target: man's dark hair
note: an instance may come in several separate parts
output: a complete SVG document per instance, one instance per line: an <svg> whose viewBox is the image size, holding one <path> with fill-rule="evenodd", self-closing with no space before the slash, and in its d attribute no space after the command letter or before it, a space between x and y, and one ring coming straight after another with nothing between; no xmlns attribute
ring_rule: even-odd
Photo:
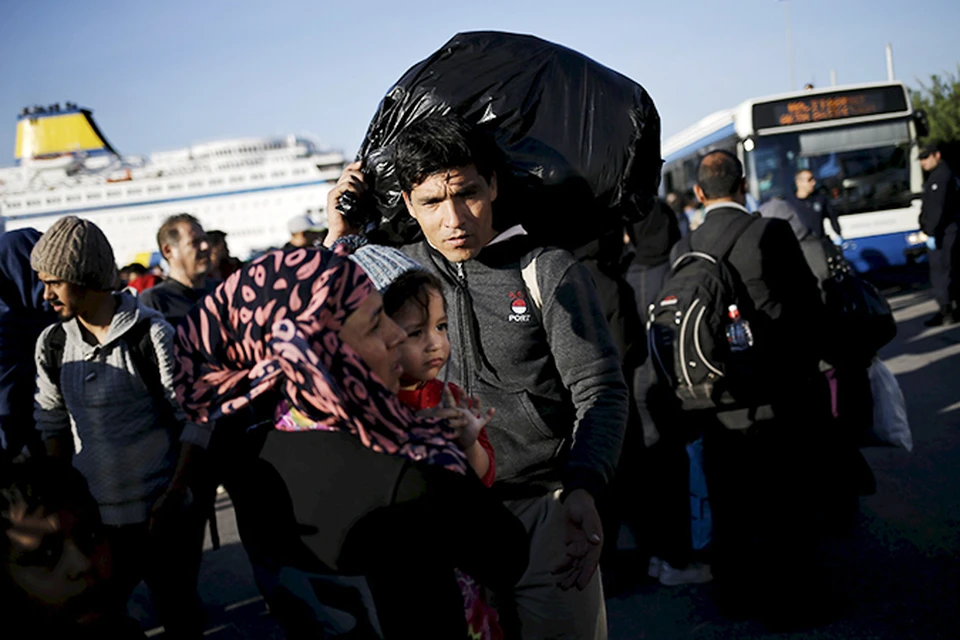
<svg viewBox="0 0 960 640"><path fill-rule="evenodd" d="M411 124L400 132L394 147L394 161L399 182L402 190L407 193L430 176L451 169L474 165L481 176L489 182L495 171L497 149L494 141L476 128L470 126L457 116L448 114L428 116Z"/></svg>
<svg viewBox="0 0 960 640"><path fill-rule="evenodd" d="M437 277L426 271L417 269L405 272L396 278L389 286L383 295L384 312L391 317L396 313L408 302L413 301L422 312L425 318L428 313L431 292L437 292L443 299L443 291L441 282ZM444 308L446 308L446 303L444 299Z"/></svg>
<svg viewBox="0 0 960 640"><path fill-rule="evenodd" d="M120 275L132 275L141 276L147 274L148 270L144 265L138 262L135 262L130 264L123 267L120 271Z"/></svg>
<svg viewBox="0 0 960 640"><path fill-rule="evenodd" d="M799 169L795 172L794 176L795 178L800 176L800 174L805 173L809 173L813 176L813 171L810 169L805 168L803 169Z"/></svg>
<svg viewBox="0 0 960 640"><path fill-rule="evenodd" d="M157 234L157 241L158 247L162 253L163 246L176 244L180 240L179 225L184 222L193 225L201 226L197 218L187 213L180 213L172 216L166 219L161 226Z"/></svg>
<svg viewBox="0 0 960 640"><path fill-rule="evenodd" d="M732 196L738 193L743 177L743 166L737 157L731 152L724 150L716 150L708 153L701 159L697 171L697 183L703 191L706 199L714 199Z"/></svg>
<svg viewBox="0 0 960 640"><path fill-rule="evenodd" d="M209 243L211 244L218 243L224 243L227 233L220 230L212 230L210 231L206 231L206 235Z"/></svg>

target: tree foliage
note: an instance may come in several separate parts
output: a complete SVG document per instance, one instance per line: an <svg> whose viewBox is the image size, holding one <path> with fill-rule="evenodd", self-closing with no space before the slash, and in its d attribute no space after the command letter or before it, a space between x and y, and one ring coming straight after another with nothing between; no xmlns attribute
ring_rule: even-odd
<svg viewBox="0 0 960 640"><path fill-rule="evenodd" d="M929 126L929 135L921 140L922 143L947 144L960 142L960 63L956 73L947 72L942 75L935 74L931 76L929 84L919 82L921 90L912 92L913 105L915 109L921 109L926 113Z"/></svg>

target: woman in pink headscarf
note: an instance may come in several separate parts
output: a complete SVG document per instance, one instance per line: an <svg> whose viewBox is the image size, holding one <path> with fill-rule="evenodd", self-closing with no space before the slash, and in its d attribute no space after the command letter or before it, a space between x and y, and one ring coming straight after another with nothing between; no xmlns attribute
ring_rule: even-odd
<svg viewBox="0 0 960 640"><path fill-rule="evenodd" d="M298 420L284 419L266 430L257 457L241 464L231 490L244 543L258 572L258 581L289 636L367 638L465 638L464 597L455 576L455 567L490 589L510 588L526 568L526 537L521 524L478 482L455 443L455 432L445 420L415 416L394 395L399 385L399 346L406 336L384 313L379 294L342 245L335 250L303 249L271 253L231 276L190 313L178 329L176 383L179 400L193 421L225 424L270 417L266 412L291 410Z"/></svg>

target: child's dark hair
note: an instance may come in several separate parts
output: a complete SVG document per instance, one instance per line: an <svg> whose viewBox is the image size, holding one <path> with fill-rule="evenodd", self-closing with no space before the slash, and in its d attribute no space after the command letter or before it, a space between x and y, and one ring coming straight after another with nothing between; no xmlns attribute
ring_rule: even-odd
<svg viewBox="0 0 960 640"><path fill-rule="evenodd" d="M426 271L418 269L405 272L394 280L383 294L384 312L391 317L397 312L409 301L413 301L421 310L425 317L428 312L431 292L437 292L443 300L442 284L437 277ZM446 303L444 299L444 307L446 310Z"/></svg>
<svg viewBox="0 0 960 640"><path fill-rule="evenodd" d="M40 457L9 465L6 469L0 469L0 562L9 559L9 539L5 532L13 525L9 518L9 513L15 504L22 503L30 513L42 506L47 514L66 509L72 511L89 513L99 521L98 507L91 495L84 477L67 462L46 457ZM5 572L0 567L0 577Z"/></svg>

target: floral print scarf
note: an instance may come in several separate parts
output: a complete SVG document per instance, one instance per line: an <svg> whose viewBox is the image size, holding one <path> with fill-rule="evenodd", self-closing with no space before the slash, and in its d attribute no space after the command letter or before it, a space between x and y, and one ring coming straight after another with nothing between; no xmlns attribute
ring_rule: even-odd
<svg viewBox="0 0 960 640"><path fill-rule="evenodd" d="M175 386L178 399L190 419L200 425L250 409L257 397L272 393L277 404L282 400L309 420L300 425L290 423L277 425L287 430L310 429L345 430L355 435L365 446L375 451L439 465L456 472L466 473L465 456L453 442L454 435L446 421L417 417L372 373L355 352L339 339L338 333L345 320L373 291L372 284L360 267L348 259L348 248L340 244L334 251L303 248L269 253L232 275L196 306L178 327L175 342Z"/></svg>

